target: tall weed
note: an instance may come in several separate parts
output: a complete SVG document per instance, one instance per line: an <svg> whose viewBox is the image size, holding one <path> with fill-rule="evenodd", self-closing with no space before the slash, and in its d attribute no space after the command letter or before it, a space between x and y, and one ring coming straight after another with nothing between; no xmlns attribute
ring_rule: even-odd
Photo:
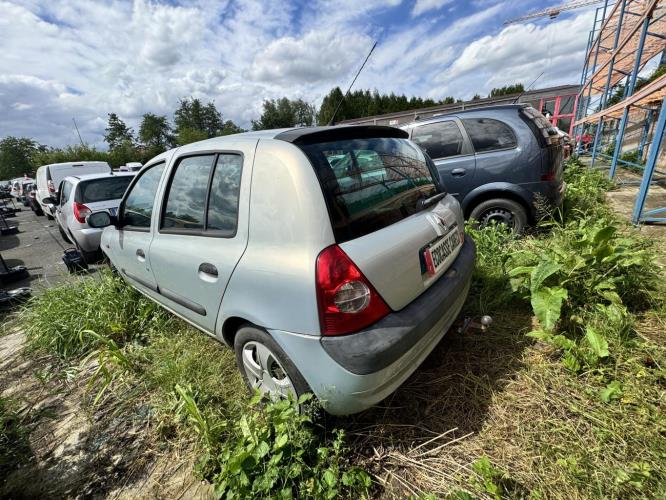
<svg viewBox="0 0 666 500"><path fill-rule="evenodd" d="M101 270L94 276L81 279L45 290L42 294L31 299L20 315L19 320L23 326L30 346L52 353L64 359L74 358L88 353L104 344L104 339L109 339L121 345L129 341L145 339L151 330L166 329L171 320L171 315L130 287L124 284L120 278L105 270ZM94 331L96 335L80 335L85 330Z"/></svg>

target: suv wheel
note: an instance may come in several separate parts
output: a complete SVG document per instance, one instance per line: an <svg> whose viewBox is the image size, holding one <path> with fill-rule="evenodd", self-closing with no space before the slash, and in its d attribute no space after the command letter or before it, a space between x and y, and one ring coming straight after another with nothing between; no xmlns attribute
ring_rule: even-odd
<svg viewBox="0 0 666 500"><path fill-rule="evenodd" d="M494 222L497 224L503 224L511 229L515 234L521 234L524 230L527 224L527 214L525 209L520 203L507 199L498 198L485 201L476 206L470 214L470 218L475 220L480 227L484 227Z"/></svg>
<svg viewBox="0 0 666 500"><path fill-rule="evenodd" d="M275 399L287 398L290 393L297 399L299 395L310 392L308 385L298 370L281 348L266 332L254 327L248 326L241 328L235 336L234 347L238 367L248 387L252 390L258 389L262 394L266 394Z"/></svg>

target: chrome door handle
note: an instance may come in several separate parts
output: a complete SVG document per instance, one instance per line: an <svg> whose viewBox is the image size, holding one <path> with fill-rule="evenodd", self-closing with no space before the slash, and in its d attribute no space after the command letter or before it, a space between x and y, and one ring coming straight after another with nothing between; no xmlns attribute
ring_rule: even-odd
<svg viewBox="0 0 666 500"><path fill-rule="evenodd" d="M214 277L218 278L218 271L216 267L212 264L208 263L203 263L199 266L198 270L200 274L201 273Z"/></svg>
<svg viewBox="0 0 666 500"><path fill-rule="evenodd" d="M451 173L452 176L464 176L466 173L466 169L461 168L457 168L452 170Z"/></svg>

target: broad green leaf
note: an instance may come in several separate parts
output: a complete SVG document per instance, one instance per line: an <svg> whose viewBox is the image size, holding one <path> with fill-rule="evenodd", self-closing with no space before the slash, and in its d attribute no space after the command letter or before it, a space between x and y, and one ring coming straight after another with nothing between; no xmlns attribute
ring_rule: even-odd
<svg viewBox="0 0 666 500"><path fill-rule="evenodd" d="M287 444L289 438L288 434L284 433L286 434L279 434L275 440L274 447L275 451L283 447Z"/></svg>
<svg viewBox="0 0 666 500"><path fill-rule="evenodd" d="M587 325L585 337L587 341L591 347L593 351L597 357L602 358L609 356L608 345L604 337L591 327Z"/></svg>
<svg viewBox="0 0 666 500"><path fill-rule="evenodd" d="M510 277L514 277L520 275L527 275L531 273L534 267L535 266L520 266L515 268L514 268L508 272L508 276Z"/></svg>
<svg viewBox="0 0 666 500"><path fill-rule="evenodd" d="M622 387L619 381L613 381L605 388L600 391L600 397L603 402L608 403L612 400L619 399L623 394Z"/></svg>
<svg viewBox="0 0 666 500"><path fill-rule="evenodd" d="M532 293L531 302L533 310L544 330L548 331L552 331L560 317L562 303L568 297L568 293L566 289L559 287L544 287Z"/></svg>
<svg viewBox="0 0 666 500"><path fill-rule="evenodd" d="M335 486L337 482L337 478L335 474L329 469L328 469L323 473L323 478L327 485L331 488Z"/></svg>
<svg viewBox="0 0 666 500"><path fill-rule="evenodd" d="M560 264L554 261L541 261L532 271L530 277L530 291L533 293L540 288L544 281L549 277L560 270L561 268Z"/></svg>
<svg viewBox="0 0 666 500"><path fill-rule="evenodd" d="M593 241L596 244L604 243L610 240L615 233L617 228L613 226L606 226L606 227L599 229L594 236Z"/></svg>

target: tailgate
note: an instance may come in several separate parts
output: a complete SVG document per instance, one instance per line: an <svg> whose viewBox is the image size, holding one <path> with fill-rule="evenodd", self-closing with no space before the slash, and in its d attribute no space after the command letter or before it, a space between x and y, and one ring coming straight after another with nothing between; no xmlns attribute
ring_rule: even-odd
<svg viewBox="0 0 666 500"><path fill-rule="evenodd" d="M400 310L411 302L443 275L459 253L462 244L464 232L463 219L459 204L452 195L448 195L433 207L417 213L382 229L343 243L339 245L359 268L392 310Z"/></svg>

